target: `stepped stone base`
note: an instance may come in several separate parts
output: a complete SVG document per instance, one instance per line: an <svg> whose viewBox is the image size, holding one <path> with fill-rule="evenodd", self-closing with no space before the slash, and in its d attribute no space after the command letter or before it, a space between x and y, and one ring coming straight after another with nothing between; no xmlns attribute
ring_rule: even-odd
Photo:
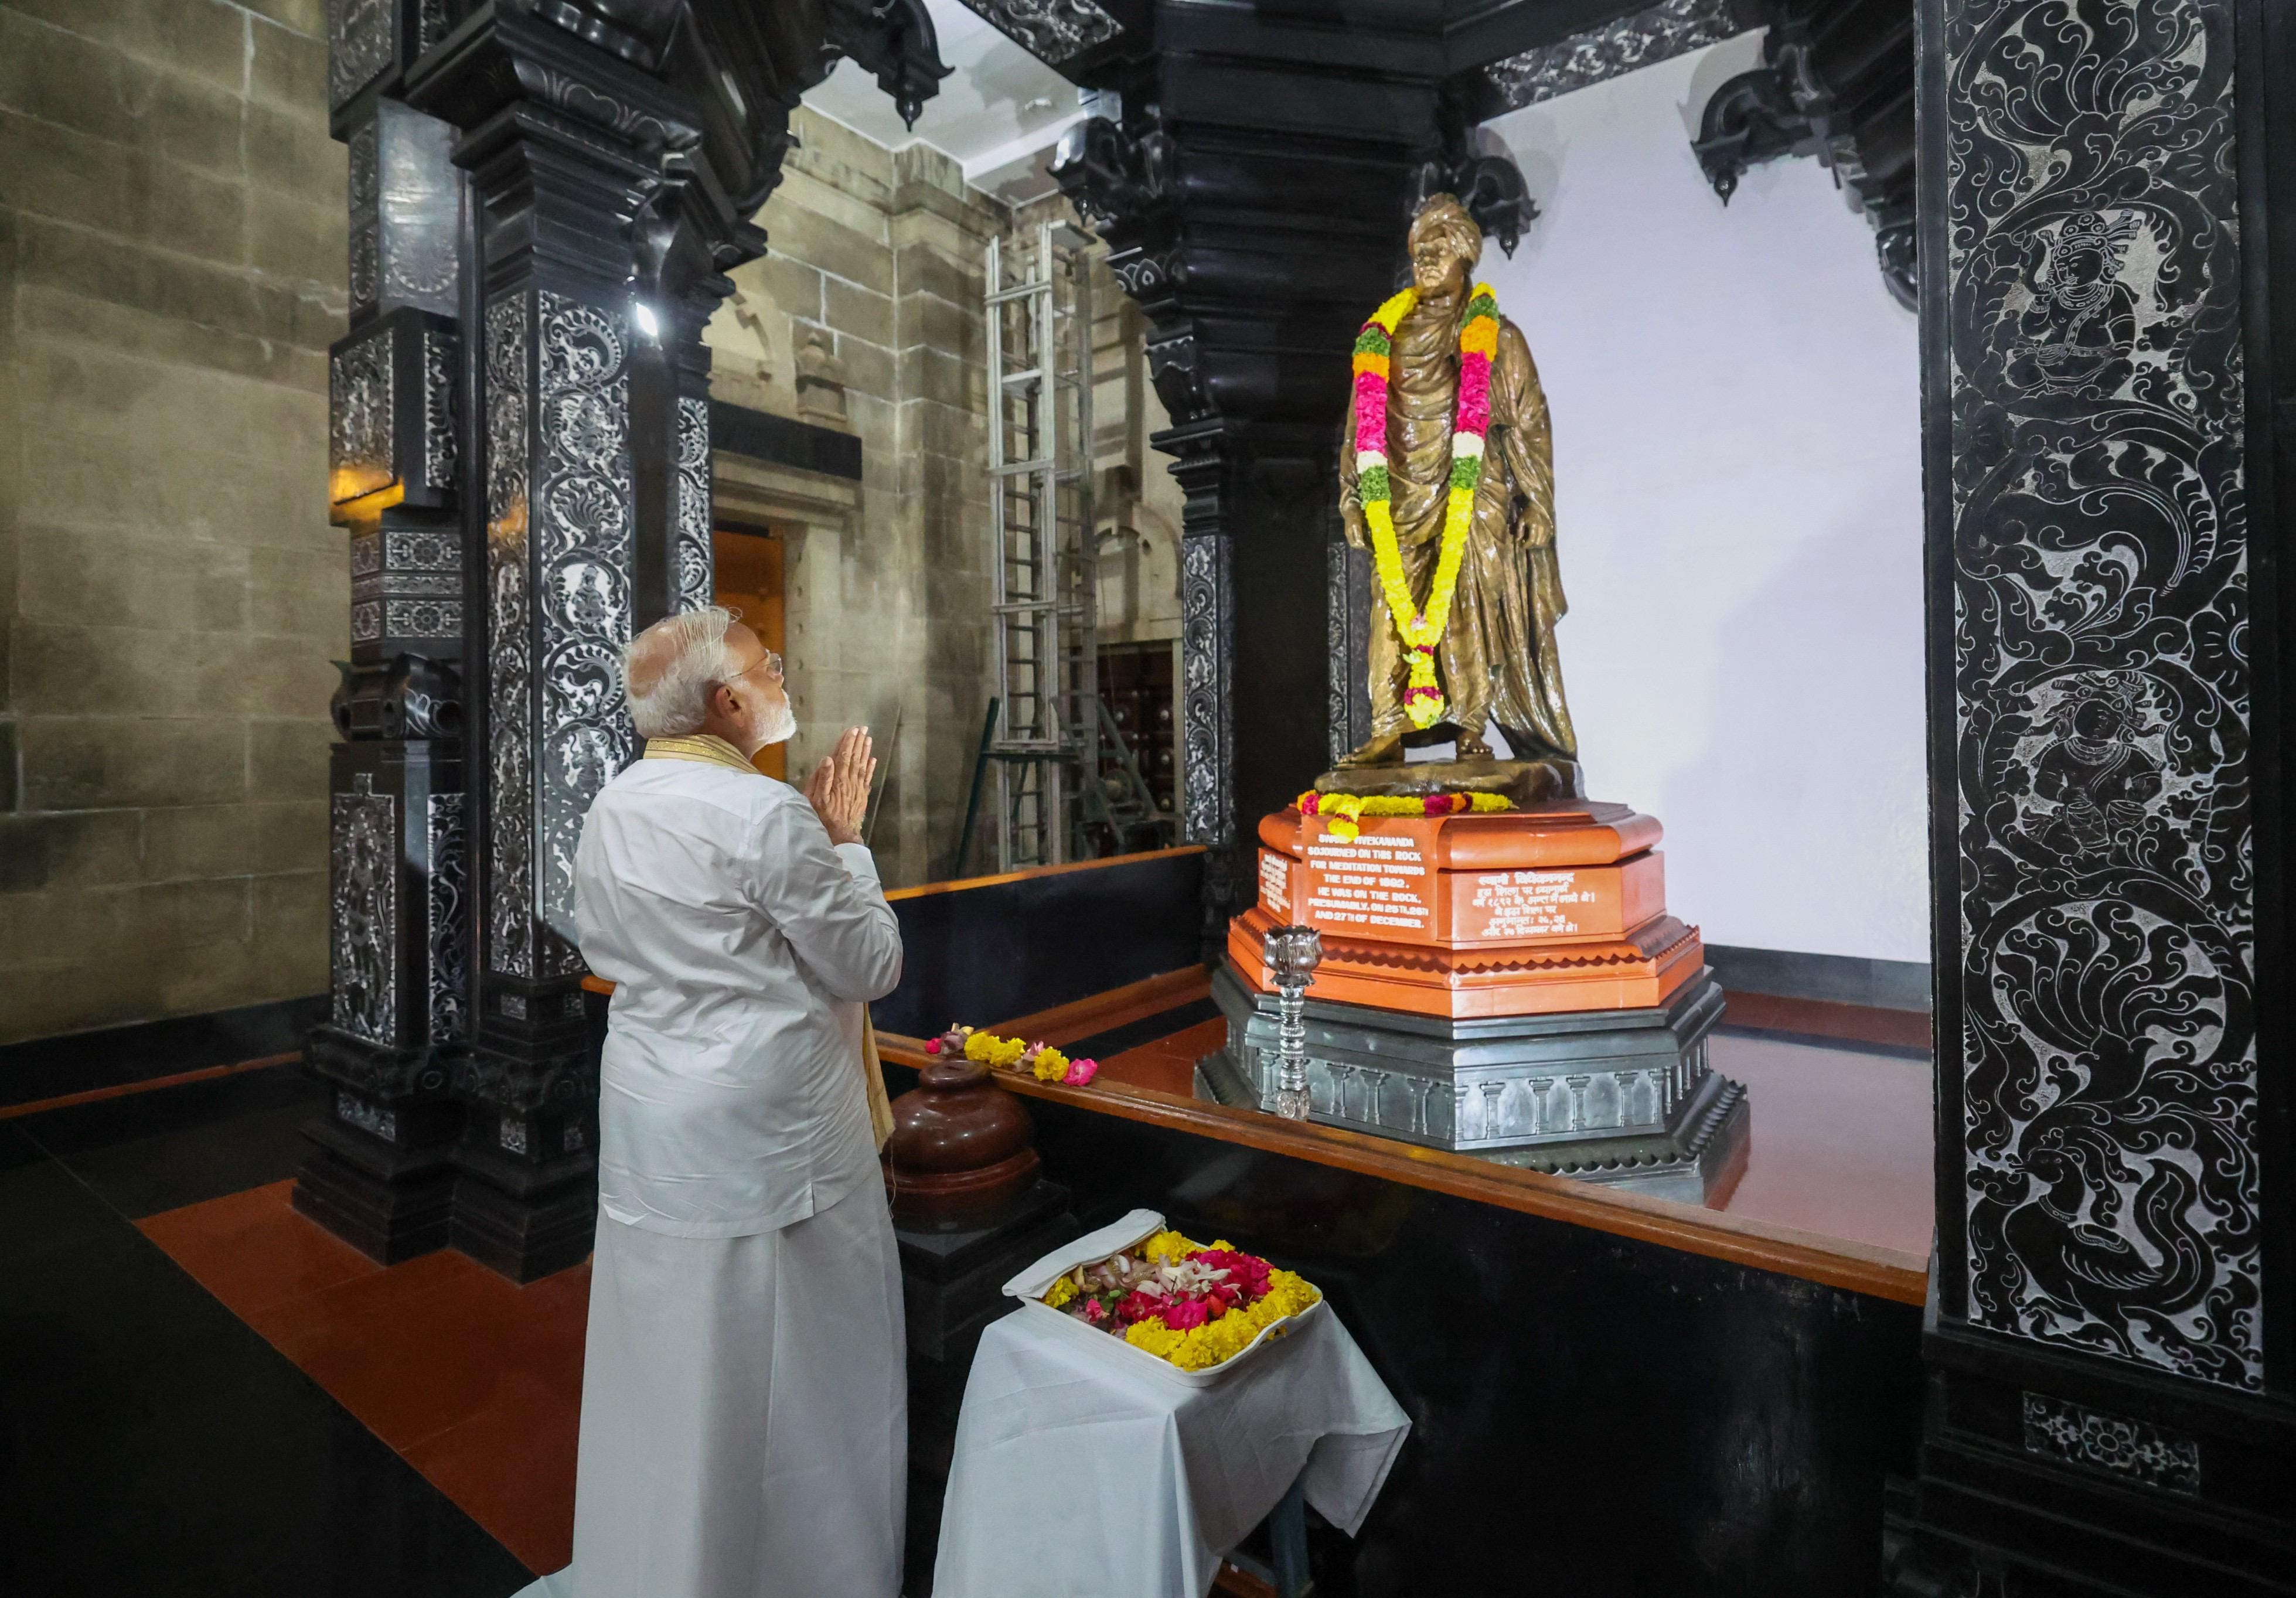
<svg viewBox="0 0 2296 1598"><path fill-rule="evenodd" d="M459 1173L449 1241L456 1250L514 1282L526 1284L578 1264L591 1252L594 1238L598 1201L594 1161L586 1154L570 1156L538 1166L527 1166L467 1142L455 1154Z"/></svg>
<svg viewBox="0 0 2296 1598"><path fill-rule="evenodd" d="M1719 1204L1743 1169L1751 1119L1743 1086L1709 1069L1705 1041L1724 1009L1720 986L1703 970L1658 1007L1450 1020L1316 998L1311 987L1304 1012L1313 1120L1693 1203ZM1228 1023L1227 1045L1197 1063L1197 1094L1218 1102L1272 1109L1276 1076L1277 996L1256 990L1231 960L1215 976L1212 994Z"/></svg>
<svg viewBox="0 0 2296 1598"><path fill-rule="evenodd" d="M292 1208L381 1264L392 1265L445 1247L448 1242L456 1174L447 1151L403 1151L334 1122L324 1119L305 1127L305 1135L318 1146L299 1172L291 1196Z"/></svg>

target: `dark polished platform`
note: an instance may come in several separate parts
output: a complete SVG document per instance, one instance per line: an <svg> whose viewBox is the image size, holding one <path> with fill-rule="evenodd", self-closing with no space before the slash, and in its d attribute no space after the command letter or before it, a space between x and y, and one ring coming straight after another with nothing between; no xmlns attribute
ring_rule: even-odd
<svg viewBox="0 0 2296 1598"><path fill-rule="evenodd" d="M10 1440L0 1479L35 1449L65 1461L82 1488L100 1471L119 1471L129 1512L180 1499L182 1512L112 1529L99 1569L43 1528L18 1536L18 1503L66 1513L53 1492L0 1499L0 1590L38 1593L433 1594L500 1598L566 1558L586 1270L521 1288L451 1250L381 1267L291 1212L286 1193L319 1088L290 1067L275 1066L0 1120L0 1353ZM1322 1282L1423 1429L1392 1489L1412 1512L1369 1528L1362 1544L1316 1534L1323 1591L1406 1593L1418 1569L1506 1592L1500 1573L1414 1527L1496 1513L1555 1438L1590 1479L1538 1490L1576 1529L1524 1569L1596 1577L1603 1503L1620 1490L1721 1493L1723 1443L1757 1411L1796 1416L1773 1464L1807 1511L1816 1477L1841 1475L1854 1513L1828 1498L1796 1542L1745 1504L1714 1535L1726 1571L1786 1547L1772 1591L1816 1593L1869 1558L1858 1516L1911 1397L1898 1388L1912 1307L1787 1274L1831 1270L1781 1229L1397 1143L1247 1113L1247 1123L1362 1161L1356 1170L1162 1125L1162 1117L1237 1115L1134 1084L1218 1019L1195 970L1004 1021L1103 1058L1101 1085L1029 1094L1048 1165L1074 1194L1071 1227L1136 1201L1277 1254ZM912 1598L925 1590L936 1485L973 1332L1007 1270L957 1236L903 1242L913 1266L948 1267L941 1359L913 1359ZM1717 1064L1841 1122L1871 1096L1927 1102L1922 1071L1903 1062L1716 1035ZM1775 1119L1742 1186L1822 1220L1841 1194L1890 1175L1809 1166ZM1627 1405L1634 1426L1677 1429L1661 1466L1593 1438L1572 1379L1656 1391ZM16 1403L17 1372L37 1385L86 1358L99 1354L66 1404ZM275 1501L317 1527L231 1565L234 1552L270 1533L258 1511ZM1559 1190L1582 1207L1534 1215L1505 1205ZM1662 1553L1624 1560L1627 1574L1683 1577ZM1689 1252L1683 1243L1761 1251L1767 1266ZM19 1267L25 1238L48 1238L39 1279ZM1646 1233L1630 1236L1582 1224L1584 1216L1626 1217ZM1627 1347L1609 1348L1613 1315L1639 1325ZM347 1573L325 1561L336 1542L363 1553ZM1478 1171L1482 1187L1444 1192L1456 1167ZM1789 1357L1765 1341L1782 1326L1800 1353ZM1718 1339L1718 1351L1676 1348L1681 1337ZM73 1466L71 1448L93 1446L103 1458ZM218 1463L252 1483L203 1479ZM94 1444L63 1430L83 1415Z"/></svg>
<svg viewBox="0 0 2296 1598"><path fill-rule="evenodd" d="M1732 1231L1728 1217L1325 1126L1289 1122L1126 1086L1120 1074L1086 1090L1023 1083L1047 1175L1076 1190L1078 1225L1101 1225L1136 1206L1155 1209L1183 1230L1265 1254L1315 1281L1414 1421L1414 1433L1358 1537L1310 1525L1316 1591L1376 1598L1555 1589L1626 1594L1761 1593L1773 1598L1837 1598L1870 1592L1879 1564L1882 1478L1909 1467L1919 1412L1919 1307L1669 1244L1668 1237L1714 1245L1734 1234L1744 1251L1823 1268L1754 1227ZM1564 1200L1628 1209L1645 1230L1631 1236L1565 1218ZM1520 1188L1558 1201L1555 1215L1530 1214L1494 1202ZM1484 1532L1536 1515L1535 1547ZM882 1038L897 1088L910 1085L898 1041Z"/></svg>
<svg viewBox="0 0 2296 1598"><path fill-rule="evenodd" d="M287 1067L275 1068L0 1120L0 1592L32 1598L90 1598L163 1594L239 1598L504 1598L531 1578L525 1567L391 1447L193 1280L138 1230L137 1220L291 1176L307 1147L299 1133L319 1090Z"/></svg>
<svg viewBox="0 0 2296 1598"><path fill-rule="evenodd" d="M895 1229L905 1282L906 1333L910 1355L965 1365L981 1329L1013 1307L1001 1289L1015 1272L1079 1233L1070 1210L1071 1196L1067 1187L1039 1178L1011 1200L986 1213L947 1221L897 1218Z"/></svg>

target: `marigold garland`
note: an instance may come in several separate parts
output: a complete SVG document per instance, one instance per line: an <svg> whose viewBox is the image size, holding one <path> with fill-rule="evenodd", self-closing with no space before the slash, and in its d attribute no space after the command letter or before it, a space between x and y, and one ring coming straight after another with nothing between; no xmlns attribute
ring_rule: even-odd
<svg viewBox="0 0 2296 1598"><path fill-rule="evenodd" d="M1303 816L1320 815L1327 818L1327 835L1344 842L1358 837L1360 816L1435 816L1468 813L1494 813L1513 809L1513 801L1502 795L1479 791L1457 791L1405 796L1364 796L1339 793L1321 793L1311 791L1300 795L1294 804Z"/></svg>
<svg viewBox="0 0 2296 1598"><path fill-rule="evenodd" d="M1436 676L1436 649L1446 633L1481 473L1489 415L1489 384L1499 324L1495 293L1486 283L1475 284L1460 332L1456 409L1451 436L1447 503L1437 564L1424 608L1414 604L1404 573L1391 511L1392 486L1387 457L1390 380L1394 330L1417 302L1416 289L1405 289L1381 306L1363 326L1354 347L1357 495L1371 537L1375 569L1386 602L1409 656L1409 676L1403 701L1413 725L1423 730L1442 720L1449 710Z"/></svg>
<svg viewBox="0 0 2296 1598"><path fill-rule="evenodd" d="M986 1031L954 1023L942 1036L925 1041L924 1049L928 1054L960 1056L995 1069L1024 1071L1039 1081L1080 1086L1089 1085L1099 1070L1099 1062L1090 1058L1072 1059L1043 1042L1026 1043L1018 1038L999 1037Z"/></svg>

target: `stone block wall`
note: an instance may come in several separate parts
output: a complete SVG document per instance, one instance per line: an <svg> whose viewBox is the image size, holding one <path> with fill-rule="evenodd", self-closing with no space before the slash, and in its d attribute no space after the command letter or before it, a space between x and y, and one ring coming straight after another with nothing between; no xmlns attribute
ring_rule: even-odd
<svg viewBox="0 0 2296 1598"><path fill-rule="evenodd" d="M326 987L325 832L328 709L348 600L344 550L325 520L326 348L345 319L344 154L324 131L324 0L0 0L0 1042L315 993Z"/></svg>
<svg viewBox="0 0 2296 1598"><path fill-rule="evenodd" d="M996 201L966 186L956 163L922 143L892 152L832 120L800 111L784 179L758 217L769 234L769 254L734 273L738 291L709 324L718 397L791 417L800 415L795 356L815 329L826 331L843 380L848 426L863 439L864 478L857 509L828 512L793 501L770 522L787 541L786 669L800 729L790 747L788 770L800 782L846 725L870 724L889 771L873 844L886 881L896 886L946 876L958 840L978 733L991 684L982 251L1006 216ZM731 503L721 475L721 513ZM994 856L976 842L974 862Z"/></svg>
<svg viewBox="0 0 2296 1598"><path fill-rule="evenodd" d="M1165 456L1150 447L1149 438L1169 425L1168 414L1146 374L1145 316L1107 273L1104 247L1095 255L1095 464L1099 473L1095 511L1099 529L1098 635L1103 643L1174 643L1180 635L1180 540L1184 496Z"/></svg>
<svg viewBox="0 0 2296 1598"><path fill-rule="evenodd" d="M326 708L345 646L346 553L325 518L326 349L346 322L345 153L324 132L324 0L0 0L0 1043L319 993L325 985ZM890 883L947 875L991 682L982 251L1015 217L928 145L892 152L830 120L801 111L785 180L761 215L772 242L709 328L721 398L798 417L797 356L809 333L824 331L843 381L847 425L864 440L865 481L791 499L770 523L788 539L787 643L799 731L789 767L800 778L846 724L872 724L890 769L874 845ZM1111 639L1169 636L1177 622L1167 545L1177 535L1177 490L1144 440L1163 420L1141 371L1137 316L1103 273L1098 286L1101 466L1127 466L1138 493L1121 512L1146 542L1114 549L1102 592Z"/></svg>

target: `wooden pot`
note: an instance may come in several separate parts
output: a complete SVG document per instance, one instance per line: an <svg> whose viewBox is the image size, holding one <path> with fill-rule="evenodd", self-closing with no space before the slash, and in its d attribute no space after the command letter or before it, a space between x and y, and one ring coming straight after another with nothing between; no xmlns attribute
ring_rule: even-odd
<svg viewBox="0 0 2296 1598"><path fill-rule="evenodd" d="M937 1061L922 1069L918 1087L892 1101L894 1128L881 1156L893 1212L903 1218L947 1220L994 1210L1021 1192L1034 1179L1038 1168L1030 1119L1019 1100L995 1081L991 1073L975 1061L958 1059Z"/></svg>

